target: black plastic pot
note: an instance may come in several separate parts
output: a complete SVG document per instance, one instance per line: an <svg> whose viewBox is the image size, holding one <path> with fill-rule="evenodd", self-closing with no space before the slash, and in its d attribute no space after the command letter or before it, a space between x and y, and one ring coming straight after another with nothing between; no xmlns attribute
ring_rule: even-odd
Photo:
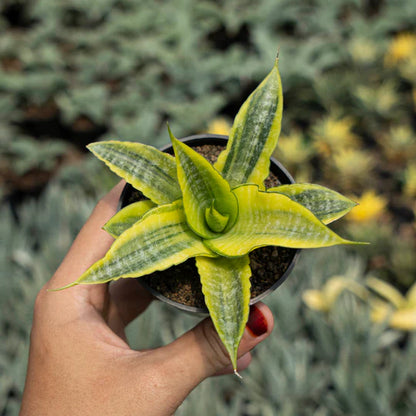
<svg viewBox="0 0 416 416"><path fill-rule="evenodd" d="M209 134L200 134L191 136L181 139L185 143L190 146L217 145L227 146L228 136ZM149 286L144 281L139 278L140 283L158 299L181 310L195 314L208 315L208 309L186 305L170 299L160 293ZM286 279L291 272L300 254L300 250L293 250L293 256L287 269L277 281L270 287L259 295L250 300L250 304L254 304L263 299L279 287ZM287 170L276 159L271 158L270 170L278 179L281 184L291 184L296 183ZM131 197L134 191L133 187L127 183L120 197L120 209L131 203ZM168 144L160 149L160 150L173 155L174 153L172 145Z"/></svg>

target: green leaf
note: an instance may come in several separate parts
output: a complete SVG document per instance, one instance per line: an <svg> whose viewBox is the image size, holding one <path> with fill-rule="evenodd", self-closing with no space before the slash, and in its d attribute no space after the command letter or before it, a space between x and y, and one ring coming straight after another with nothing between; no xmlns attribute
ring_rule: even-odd
<svg viewBox="0 0 416 416"><path fill-rule="evenodd" d="M148 198L157 204L168 204L182 197L176 175L176 167L175 160L171 155L161 152L153 147L139 143L130 142L108 141L89 144L87 147L96 157L105 162L108 167L119 176L123 178L135 188L139 190Z"/></svg>
<svg viewBox="0 0 416 416"><path fill-rule="evenodd" d="M233 257L244 255L258 247L271 245L295 248L308 248L325 247L340 244L355 244L353 242L343 239L327 227L320 221L306 208L282 194L258 191L258 185L244 185L233 190L239 202L239 215L235 225L229 232L214 239L204 241L207 247L220 255Z"/></svg>
<svg viewBox="0 0 416 416"><path fill-rule="evenodd" d="M103 229L115 238L119 237L122 233L133 225L139 220L143 217L143 215L151 209L155 207L155 205L152 201L148 200L144 200L142 201L136 202L129 205L122 209L111 218L103 227Z"/></svg>
<svg viewBox="0 0 416 416"><path fill-rule="evenodd" d="M214 201L213 201L210 207L205 209L205 219L208 226L211 230L217 233L224 231L229 221L229 215L223 215L219 212L216 210Z"/></svg>
<svg viewBox="0 0 416 416"><path fill-rule="evenodd" d="M250 291L250 282L251 270L249 264L249 256L244 256L237 258L215 258L197 257L196 262L202 285L202 289L210 315L219 336L230 356L234 370L236 371L237 361L237 352L239 344L243 335L245 326L247 322L249 313Z"/></svg>
<svg viewBox="0 0 416 416"><path fill-rule="evenodd" d="M267 192L277 192L286 195L294 201L299 203L309 210L326 225L340 218L349 212L357 203L334 191L322 186L313 184L291 184L289 185L284 185L268 189Z"/></svg>
<svg viewBox="0 0 416 416"><path fill-rule="evenodd" d="M230 184L232 188L245 183L257 184L262 187L264 179L268 176L271 155L276 146L280 132L283 106L282 86L278 68L277 58L273 69L242 105L234 121L230 134L230 138L226 150L222 152L214 166Z"/></svg>
<svg viewBox="0 0 416 416"><path fill-rule="evenodd" d="M169 129L173 146L177 160L177 174L180 186L182 190L184 208L188 224L193 231L200 236L208 239L218 236L218 232L225 232L232 227L236 219L238 212L237 199L231 191L229 185L205 158L186 145L175 138Z"/></svg>
<svg viewBox="0 0 416 416"><path fill-rule="evenodd" d="M138 277L146 275L158 270L164 270L172 266L183 262L190 257L201 256L215 256L187 226L181 200L173 203L156 208L146 214L143 219L124 232L113 244L105 256L94 264L76 281L67 286L68 287L79 284L88 284L103 283L121 278Z"/></svg>

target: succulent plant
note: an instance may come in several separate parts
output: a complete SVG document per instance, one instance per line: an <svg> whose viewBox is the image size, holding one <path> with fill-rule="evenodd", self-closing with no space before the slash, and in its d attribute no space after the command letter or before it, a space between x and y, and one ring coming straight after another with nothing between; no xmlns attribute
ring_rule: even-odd
<svg viewBox="0 0 416 416"><path fill-rule="evenodd" d="M416 329L416 283L412 283L405 296L392 285L374 277L370 277L365 281L368 287L385 300L378 298L370 300L371 312L371 317L374 322L388 322L390 327L408 331L412 331Z"/></svg>
<svg viewBox="0 0 416 416"><path fill-rule="evenodd" d="M103 228L117 238L103 259L95 263L76 281L67 286L103 283L122 278L137 278L181 263L195 256L206 304L215 327L230 357L236 372L237 351L249 314L251 272L248 253L258 247L274 245L295 248L311 248L353 243L337 235L325 225L347 213L356 204L340 194L318 185L304 184L283 185L265 190L264 181L269 174L270 158L277 142L280 131L282 114L282 88L277 60L272 70L242 105L234 121L227 146L213 166L205 158L173 136L169 127L175 157L140 143L111 141L92 143L87 147L114 172L140 191L148 200L136 202L119 211Z"/></svg>

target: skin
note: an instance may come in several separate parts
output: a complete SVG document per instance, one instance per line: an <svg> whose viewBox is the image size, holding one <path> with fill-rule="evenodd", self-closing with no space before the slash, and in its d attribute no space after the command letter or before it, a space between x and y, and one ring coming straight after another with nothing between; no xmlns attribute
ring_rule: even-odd
<svg viewBox="0 0 416 416"><path fill-rule="evenodd" d="M81 285L59 292L46 291L63 286L73 281L106 253L114 240L100 227L115 214L120 194L125 183L121 182L99 202L77 237L62 263L52 278L38 294L35 304L27 375L20 416L76 415L103 416L108 415L129 416L136 415L159 416L171 415L195 387L205 379L212 376L232 373L229 357L217 335L210 319L205 319L195 327L168 345L151 350L137 351L129 347L124 331L127 324L143 312L152 301L151 296L133 279L123 279L110 285ZM238 367L239 371L244 370L251 361L250 350L270 335L273 328L273 317L267 306L259 302L256 312L262 314L268 330L258 337L247 327L240 345Z"/></svg>

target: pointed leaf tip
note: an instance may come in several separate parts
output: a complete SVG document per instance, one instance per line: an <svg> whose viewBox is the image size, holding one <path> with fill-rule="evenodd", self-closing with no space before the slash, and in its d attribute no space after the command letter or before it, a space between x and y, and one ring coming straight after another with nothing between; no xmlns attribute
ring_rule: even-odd
<svg viewBox="0 0 416 416"><path fill-rule="evenodd" d="M196 263L201 281L205 302L209 311L212 321L221 340L229 354L233 367L236 371L237 365L237 355L238 347L243 336L249 314L250 292L250 282L251 270L249 264L249 256L245 256L237 258L230 258L220 257L216 258L196 257Z"/></svg>
<svg viewBox="0 0 416 416"><path fill-rule="evenodd" d="M172 266L183 262L191 257L200 256L215 256L189 228L186 224L182 206L182 201L178 200L171 204L166 204L155 208L117 238L105 256L92 265L74 284L93 284L104 283L122 278L140 277L159 270L164 270Z"/></svg>
<svg viewBox="0 0 416 416"><path fill-rule="evenodd" d="M281 80L276 60L270 72L251 94L243 104L234 120L226 150L222 152L214 166L219 170L232 187L247 183L257 184L263 188L263 183L269 172L270 158L276 146L280 132L283 106L283 100Z"/></svg>
<svg viewBox="0 0 416 416"><path fill-rule="evenodd" d="M307 184L297 184L281 185L277 187L269 188L266 192L276 192L287 196L294 201L299 203L309 210L320 220L325 224L330 223L340 218L349 212L356 204L355 202L344 196L328 188L318 185L305 183Z"/></svg>
<svg viewBox="0 0 416 416"><path fill-rule="evenodd" d="M238 372L236 368L234 370L234 375L235 375L241 380L243 380L243 378Z"/></svg>
<svg viewBox="0 0 416 416"><path fill-rule="evenodd" d="M310 211L297 202L291 200L288 196L277 193L259 191L257 185L243 185L232 190L237 197L239 206L239 214L237 222L230 231L213 239L207 240L203 243L218 255L233 257L237 257L248 253L256 248L269 245L282 246L292 248L309 248L326 247L338 244L363 244L343 239L326 226Z"/></svg>

